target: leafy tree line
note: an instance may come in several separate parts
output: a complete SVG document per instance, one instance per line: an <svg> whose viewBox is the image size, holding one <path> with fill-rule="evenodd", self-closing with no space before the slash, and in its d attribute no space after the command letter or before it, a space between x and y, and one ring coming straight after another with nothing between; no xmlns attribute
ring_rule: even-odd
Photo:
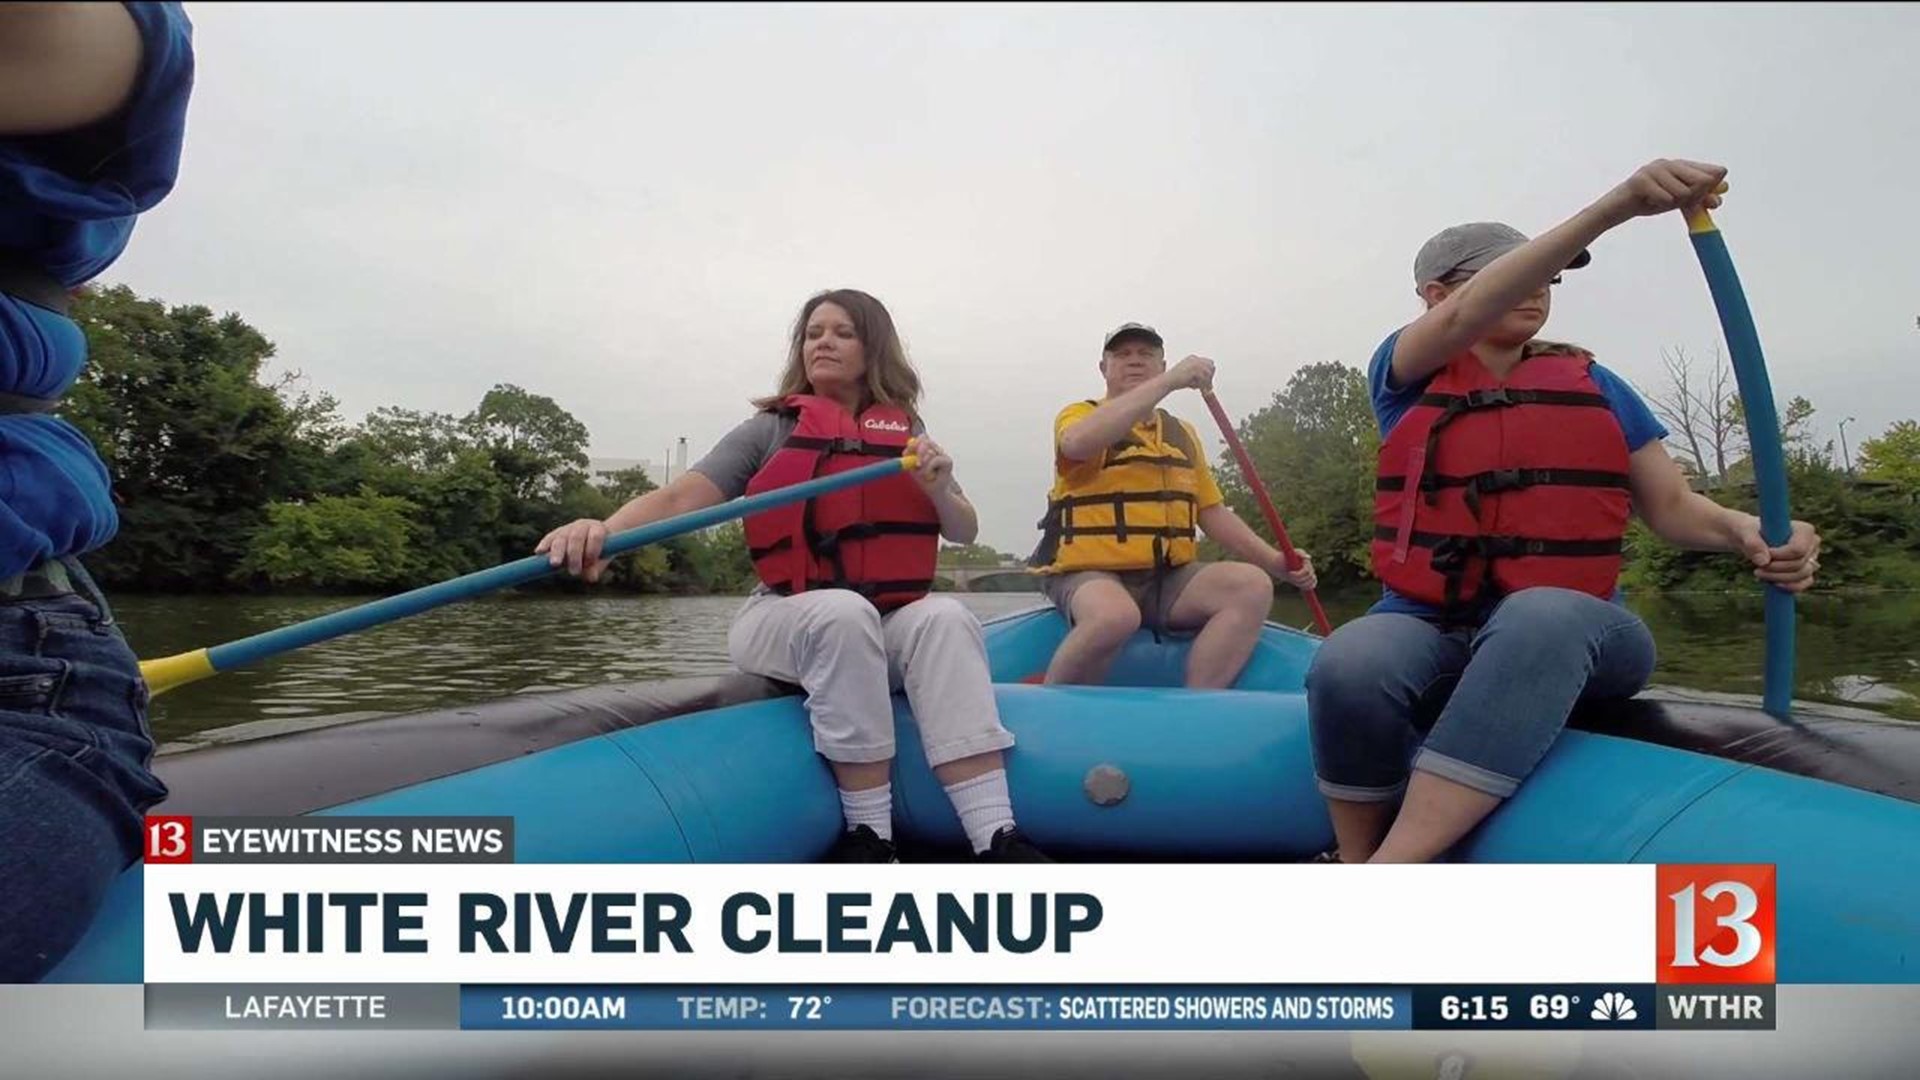
<svg viewBox="0 0 1920 1080"><path fill-rule="evenodd" d="M73 312L88 336L93 358L61 411L94 441L107 465L123 522L117 538L87 560L99 578L116 590L197 591L248 589L395 590L427 584L525 556L548 529L579 516L602 517L655 485L638 467L590 479L585 426L551 399L505 383L493 388L464 416L386 407L354 426L341 419L334 398L301 390L295 375L268 386L260 378L275 345L237 315L216 316L203 305L167 306L118 287L85 290ZM610 568L611 586L642 592L742 591L753 579L740 526L736 523L643 549Z"/></svg>
<svg viewBox="0 0 1920 1080"><path fill-rule="evenodd" d="M1239 433L1295 544L1313 553L1324 588L1370 582L1373 486L1379 438L1364 374L1331 361L1302 367L1268 405L1239 423ZM1862 445L1857 476L1835 465L1831 443L1817 443L1811 434L1814 405L1796 397L1781 412L1793 516L1814 522L1822 532L1821 587L1920 588L1920 424L1903 420ZM1752 575L1737 558L1679 550L1657 539L1636 520L1628 537L1627 586L1662 590L1718 590L1752 586ZM1705 424L1705 454L1688 444L1674 453L1716 501L1756 512L1744 417L1736 405L1709 394L1700 414L1723 417L1719 425ZM1216 473L1230 506L1264 535L1267 531L1257 503L1231 460L1216 463ZM1220 557L1217 547L1207 546L1208 557Z"/></svg>
<svg viewBox="0 0 1920 1080"><path fill-rule="evenodd" d="M61 410L100 448L123 519L118 537L87 563L113 589L185 592L257 589L394 590L428 584L525 556L547 529L578 517L602 517L655 485L640 467L589 478L586 427L551 399L512 385L496 385L465 416L385 407L350 425L331 396L304 390L297 376L260 381L275 345L237 315L217 316L203 305L169 306L119 287L85 290L74 305L93 359ZM1302 367L1265 407L1240 422L1240 433L1296 544L1313 552L1326 588L1369 582L1374 463L1379 439L1363 374L1341 363ZM1905 419L1859 446L1857 473L1835 467L1831 445L1812 438L1813 405L1797 397L1782 410L1794 514L1821 526L1823 585L1920 588L1920 424ZM1664 412L1676 433L1670 444L1713 499L1752 510L1753 497L1744 421L1722 375L1693 376L1683 355L1671 362ZM738 522L647 548L614 564L610 586L640 592L739 592L755 581ZM1675 550L1633 526L1626 579L1631 586L1673 590L1741 587L1752 579L1736 559ZM1230 459L1215 464L1230 505L1264 533L1257 505ZM1007 557L984 544L943 546L945 565L992 566ZM543 587L581 588L559 579Z"/></svg>

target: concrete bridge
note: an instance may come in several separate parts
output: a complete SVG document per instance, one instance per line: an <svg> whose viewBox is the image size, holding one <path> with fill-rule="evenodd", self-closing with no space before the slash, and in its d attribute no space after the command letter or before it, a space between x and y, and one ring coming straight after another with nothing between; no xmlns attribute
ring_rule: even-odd
<svg viewBox="0 0 1920 1080"><path fill-rule="evenodd" d="M943 582L955 592L989 591L1004 592L1038 591L1038 581L1024 562L1014 561L992 566L965 566L937 565L935 571L936 583Z"/></svg>

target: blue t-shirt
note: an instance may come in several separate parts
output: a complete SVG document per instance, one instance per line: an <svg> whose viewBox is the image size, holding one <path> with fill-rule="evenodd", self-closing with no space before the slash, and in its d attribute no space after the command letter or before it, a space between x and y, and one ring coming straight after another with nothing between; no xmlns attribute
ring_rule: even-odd
<svg viewBox="0 0 1920 1080"><path fill-rule="evenodd" d="M125 3L143 43L141 69L127 104L114 117L85 129L45 135L0 138L0 247L39 265L66 286L78 285L105 270L123 251L139 214L155 206L171 191L177 175L194 72L190 22L178 3ZM9 578L45 558L85 553L110 540L118 526L106 470L86 437L64 419L46 413L0 414L0 579ZM75 381L86 361L86 340L79 326L62 314L0 293L0 391L36 398L57 398Z"/></svg>
<svg viewBox="0 0 1920 1080"><path fill-rule="evenodd" d="M1590 373L1601 394L1606 397L1624 435L1629 452L1636 452L1648 443L1666 437L1669 433L1630 384L1596 362L1591 366ZM1369 382L1372 404L1383 440L1420 397L1431 378L1402 388L1391 385L1391 360L1400 331L1396 330L1376 350L1369 364ZM1383 585L1383 597L1369 610L1373 613L1402 613L1431 618L1440 614L1440 608L1403 596Z"/></svg>

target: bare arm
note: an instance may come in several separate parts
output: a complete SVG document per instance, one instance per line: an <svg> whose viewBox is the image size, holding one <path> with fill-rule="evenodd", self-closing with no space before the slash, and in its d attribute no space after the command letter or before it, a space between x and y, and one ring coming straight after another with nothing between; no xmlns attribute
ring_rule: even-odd
<svg viewBox="0 0 1920 1080"><path fill-rule="evenodd" d="M1757 578L1797 593L1809 587L1818 565L1820 539L1812 524L1795 520L1787 544L1769 548L1762 536L1759 519L1753 515L1721 505L1692 490L1662 443L1655 439L1631 454L1629 476L1635 511L1660 538L1681 548L1743 555L1755 568Z"/></svg>
<svg viewBox="0 0 1920 1080"><path fill-rule="evenodd" d="M954 480L952 459L937 442L923 434L915 439L912 450L917 459L917 466L912 475L919 481L936 508L942 537L949 541L962 544L971 543L978 536L978 518L976 510Z"/></svg>
<svg viewBox="0 0 1920 1080"><path fill-rule="evenodd" d="M1095 460L1111 445L1125 436L1132 427L1147 417L1168 394L1183 388L1210 388L1215 364L1211 360L1190 356L1167 371L1101 404L1084 417L1068 426L1060 435L1058 449L1061 457L1074 463Z"/></svg>
<svg viewBox="0 0 1920 1080"><path fill-rule="evenodd" d="M1506 314L1544 286L1597 237L1620 222L1611 220L1597 202L1543 235L1493 261L1400 333L1392 360L1393 381L1399 386L1408 386L1426 379L1481 339Z"/></svg>
<svg viewBox="0 0 1920 1080"><path fill-rule="evenodd" d="M1650 529L1668 543L1691 551L1739 552L1739 529L1753 516L1721 505L1692 490L1661 441L1653 440L1631 455L1629 475L1635 510Z"/></svg>
<svg viewBox="0 0 1920 1080"><path fill-rule="evenodd" d="M1490 263L1400 333L1391 362L1393 383L1404 387L1423 381L1477 342L1512 309L1537 292L1599 236L1634 217L1647 216L1703 202L1711 208L1720 202L1714 191L1726 174L1724 167L1693 162L1660 160L1643 167L1621 184L1556 227Z"/></svg>
<svg viewBox="0 0 1920 1080"><path fill-rule="evenodd" d="M1199 511L1196 520L1205 535L1215 541L1237 558L1273 572L1285 572L1281 554L1258 535L1226 503L1218 503Z"/></svg>
<svg viewBox="0 0 1920 1080"><path fill-rule="evenodd" d="M564 565L567 572L591 582L598 581L610 561L598 557L609 534L713 506L725 501L719 488L701 472L687 471L667 485L635 497L603 521L580 519L552 531L536 545L535 554L548 553L550 564L556 567Z"/></svg>
<svg viewBox="0 0 1920 1080"><path fill-rule="evenodd" d="M962 544L972 543L978 537L978 518L976 509L956 485L950 485L946 490L930 494L939 516L942 537L950 542Z"/></svg>
<svg viewBox="0 0 1920 1080"><path fill-rule="evenodd" d="M1289 570L1284 554L1269 544L1224 503L1217 503L1199 511L1196 521L1204 533L1236 557L1302 589L1310 590L1316 587L1317 579L1309 554L1295 549L1302 561L1300 570Z"/></svg>
<svg viewBox="0 0 1920 1080"><path fill-rule="evenodd" d="M123 6L117 3L0 3L0 136L39 135L74 129L108 118L124 104L138 79L143 49L137 26Z"/></svg>

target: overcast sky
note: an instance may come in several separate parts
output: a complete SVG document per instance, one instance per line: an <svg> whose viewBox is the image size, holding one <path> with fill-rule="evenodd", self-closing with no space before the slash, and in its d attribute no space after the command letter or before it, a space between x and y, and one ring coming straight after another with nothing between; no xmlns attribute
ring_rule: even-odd
<svg viewBox="0 0 1920 1080"><path fill-rule="evenodd" d="M1219 362L1218 395L1237 418L1262 407L1300 365L1330 359L1361 368L1383 336L1418 313L1409 265L1423 239L1455 221L1501 219L1533 234L1554 225L1655 156L1727 163L1733 190L1720 217L1756 314L1779 398L1811 397L1824 439L1845 416L1851 445L1920 410L1920 208L1913 196L1920 157L1920 6L1283 6L755 7L517 4L345 7L192 4L200 70L179 184L106 277L167 300L239 312L280 346L276 369L297 368L356 420L380 404L465 413L497 381L549 395L588 424L595 456L661 458L680 435L697 458L773 386L797 307L820 287L859 286L890 305L927 387L924 413L981 511L984 542L1025 554L1050 480L1050 419L1067 400L1098 396L1101 335L1127 319L1159 326L1172 359L1198 352ZM1579 342L1644 388L1658 385L1663 345L1707 352L1719 341L1715 314L1679 219L1633 221L1595 244L1595 262L1557 290L1549 336ZM1189 392L1167 405L1211 433L1205 406Z"/></svg>

